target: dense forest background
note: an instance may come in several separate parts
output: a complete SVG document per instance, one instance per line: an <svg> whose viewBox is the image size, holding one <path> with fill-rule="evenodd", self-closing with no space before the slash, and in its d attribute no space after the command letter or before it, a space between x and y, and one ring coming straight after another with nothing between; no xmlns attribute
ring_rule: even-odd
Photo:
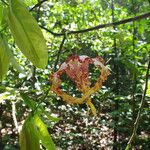
<svg viewBox="0 0 150 150"><path fill-rule="evenodd" d="M45 69L40 69L34 66L22 53L16 44L10 32L5 15L2 10L8 7L9 2L5 0L0 0L0 34L4 35L8 44L11 49L16 61L10 64L7 74L2 82L0 82L0 149L5 150L19 150L18 137L18 133L24 122L31 110L25 101L29 99L37 103L37 107L42 106L46 112L61 119L56 123L42 115L41 118L45 123L57 149L68 150L124 150L132 134L136 130L132 144L131 149L140 150L150 150L150 77L148 63L150 59L150 0L83 0L45 0L41 1L35 0L25 0L27 8L34 17L40 26L47 44L48 54L48 64ZM70 105L65 102L50 90L51 84L48 77L53 73L58 70L60 64L64 62L72 54L79 55L86 55L93 58L100 55L105 61L111 72L107 80L99 91L92 95L92 100L97 110L97 116L93 117L85 104L79 105ZM70 94L78 96L74 83L66 75L63 78L62 88ZM90 66L89 69L91 73L91 80L94 85L100 73L97 67ZM139 111L139 123L135 124L137 117Z"/></svg>

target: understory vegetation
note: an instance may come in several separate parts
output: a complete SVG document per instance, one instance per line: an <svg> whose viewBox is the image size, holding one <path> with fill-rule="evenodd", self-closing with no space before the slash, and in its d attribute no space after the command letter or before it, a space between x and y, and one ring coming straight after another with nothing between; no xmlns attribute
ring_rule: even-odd
<svg viewBox="0 0 150 150"><path fill-rule="evenodd" d="M127 1L114 0L24 0L24 4L22 0L0 0L0 150L37 150L41 149L54 150L133 150L150 150L150 49L150 0L125 0ZM73 68L72 77L68 76L68 70L60 75L61 82L59 87L54 90L53 84L57 84L59 82L54 83L55 79L51 80L52 76L59 70L62 63L70 61L67 59L72 57L87 56L90 62L88 68L88 73L86 73L84 64L80 69L84 68L81 72L77 71L78 67ZM98 68L102 63L109 71L107 79L102 81L102 86L94 93L88 95L88 93L96 83L103 70ZM90 84L81 89L76 85L76 81L73 75L81 75L84 81L85 79L87 74ZM62 91L73 97L68 104L69 99L65 100L60 96ZM84 101L79 104L70 104L76 101L76 97ZM97 58L100 65L95 66L94 58ZM84 86L84 82L79 78L81 86ZM96 108L96 115L92 114ZM105 77L106 73L99 78ZM86 74L84 78L81 74ZM91 100L92 104L87 102ZM58 88L62 89L61 93Z"/></svg>

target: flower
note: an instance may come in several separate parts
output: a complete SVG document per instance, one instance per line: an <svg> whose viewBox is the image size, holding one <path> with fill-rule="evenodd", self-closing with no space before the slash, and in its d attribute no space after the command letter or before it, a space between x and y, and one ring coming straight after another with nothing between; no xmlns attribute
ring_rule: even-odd
<svg viewBox="0 0 150 150"><path fill-rule="evenodd" d="M96 111L95 107L92 102L90 96L94 93L98 91L102 86L104 81L107 80L107 76L110 74L109 69L105 66L104 65L104 61L101 57L91 58L85 55L77 56L79 55L73 55L67 59L68 60L63 63L62 63L58 71L54 73L50 76L50 80L52 84L51 89L54 92L59 96L63 98L63 100L70 104L79 104L88 103L86 104L90 107L93 114L96 115ZM73 81L74 81L79 91L83 93L82 97L81 98L73 97L70 95L69 95L61 89L61 82L62 82L60 78L63 73L64 73ZM89 79L89 64L93 64L99 68L101 72L99 77L97 80L96 84L92 87L91 88L91 83Z"/></svg>

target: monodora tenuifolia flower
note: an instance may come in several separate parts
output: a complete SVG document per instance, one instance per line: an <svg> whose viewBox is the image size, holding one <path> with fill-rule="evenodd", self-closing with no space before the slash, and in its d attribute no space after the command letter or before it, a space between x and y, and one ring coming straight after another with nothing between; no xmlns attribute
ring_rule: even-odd
<svg viewBox="0 0 150 150"><path fill-rule="evenodd" d="M92 102L91 97L91 95L98 91L102 86L105 80L107 80L107 78L110 73L108 67L107 68L104 64L104 60L101 57L91 58L87 56L83 55L80 56L76 55L72 55L72 56L68 58L65 62L61 64L59 70L51 75L50 78L51 84L52 82L51 90L57 94L59 96L65 101L70 104L81 104L85 103L90 107L93 114L94 115L96 115L96 111L95 107ZM63 90L61 87L62 80L61 79L61 75L65 73L76 85L77 89L81 92L82 92L82 96L81 98L75 97L72 96L63 91ZM100 69L100 74L94 86L91 87L91 82L89 78L89 65L92 64L93 64Z"/></svg>

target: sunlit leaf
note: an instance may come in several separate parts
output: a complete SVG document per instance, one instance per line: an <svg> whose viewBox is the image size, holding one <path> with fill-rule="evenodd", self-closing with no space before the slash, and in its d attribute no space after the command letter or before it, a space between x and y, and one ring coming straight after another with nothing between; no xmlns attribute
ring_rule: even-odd
<svg viewBox="0 0 150 150"><path fill-rule="evenodd" d="M28 118L27 119L24 124L21 132L19 137L20 149L21 150L40 150L39 137L38 139L37 132L37 128L32 118L30 117Z"/></svg>
<svg viewBox="0 0 150 150"><path fill-rule="evenodd" d="M0 25L2 20L3 14L3 7L1 3L0 4Z"/></svg>
<svg viewBox="0 0 150 150"><path fill-rule="evenodd" d="M8 70L10 61L8 53L7 49L8 51L8 46L4 38L0 35L0 81L2 81L2 80L6 74Z"/></svg>
<svg viewBox="0 0 150 150"><path fill-rule="evenodd" d="M36 108L36 102L35 102L29 98L27 94L25 93L20 93L20 94L24 101L27 106L33 110L37 109Z"/></svg>
<svg viewBox="0 0 150 150"><path fill-rule="evenodd" d="M148 80L148 86L147 90L147 94L150 98L150 80Z"/></svg>
<svg viewBox="0 0 150 150"><path fill-rule="evenodd" d="M0 2L0 30L4 30L3 29L6 25L7 24L5 15L6 9Z"/></svg>
<svg viewBox="0 0 150 150"><path fill-rule="evenodd" d="M34 111L36 111L39 115L43 113L44 114L46 115L49 120L56 122L57 122L61 119L52 116L47 112L45 110L41 105L37 105L39 104L37 103L32 99L25 93L20 93L20 94L24 101L26 105Z"/></svg>
<svg viewBox="0 0 150 150"><path fill-rule="evenodd" d="M0 96L0 103L4 101L3 100L7 99L8 97L9 99L10 93L8 92L3 92L5 93L1 93Z"/></svg>
<svg viewBox="0 0 150 150"><path fill-rule="evenodd" d="M8 14L8 20L9 26L11 30L13 36L17 44L20 49L29 60L37 67L41 68L45 68L47 64L48 56L48 54L46 46L46 42L40 29L36 21L29 12L26 8L26 6L19 0L10 0L10 6Z"/></svg>
<svg viewBox="0 0 150 150"><path fill-rule="evenodd" d="M26 5L31 6L36 4L37 2L38 4L38 0L26 0L24 1Z"/></svg>
<svg viewBox="0 0 150 150"><path fill-rule="evenodd" d="M25 75L26 73L25 72L21 67L13 55L10 56L10 61L13 67L20 73L21 73Z"/></svg>
<svg viewBox="0 0 150 150"><path fill-rule="evenodd" d="M25 72L21 67L15 58L13 53L9 47L7 45L7 52L9 56L10 60L10 62L15 69L20 73L25 74Z"/></svg>
<svg viewBox="0 0 150 150"><path fill-rule="evenodd" d="M150 80L149 78L148 82L146 94L149 98L150 96ZM142 88L143 88L144 91L145 87L145 85L144 83Z"/></svg>
<svg viewBox="0 0 150 150"><path fill-rule="evenodd" d="M129 60L125 59L121 59L121 61L126 67L127 68L131 71L130 72L134 73L138 73L138 69L136 65L134 65L134 63Z"/></svg>
<svg viewBox="0 0 150 150"><path fill-rule="evenodd" d="M41 140L42 144L46 149L51 150L56 150L55 145L53 142L51 137L47 129L47 128L41 119L40 119L38 115L35 115L34 118L34 122L36 125L38 129L38 138Z"/></svg>
<svg viewBox="0 0 150 150"><path fill-rule="evenodd" d="M130 150L130 145L127 145L125 149L126 150Z"/></svg>
<svg viewBox="0 0 150 150"><path fill-rule="evenodd" d="M56 149L51 137L47 129L47 128L43 122L37 114L33 115L34 114L29 114L29 116L26 120L24 124L21 132L20 135L19 139L20 145L21 150L38 150L40 149L40 145L39 142L48 150L54 150Z"/></svg>

